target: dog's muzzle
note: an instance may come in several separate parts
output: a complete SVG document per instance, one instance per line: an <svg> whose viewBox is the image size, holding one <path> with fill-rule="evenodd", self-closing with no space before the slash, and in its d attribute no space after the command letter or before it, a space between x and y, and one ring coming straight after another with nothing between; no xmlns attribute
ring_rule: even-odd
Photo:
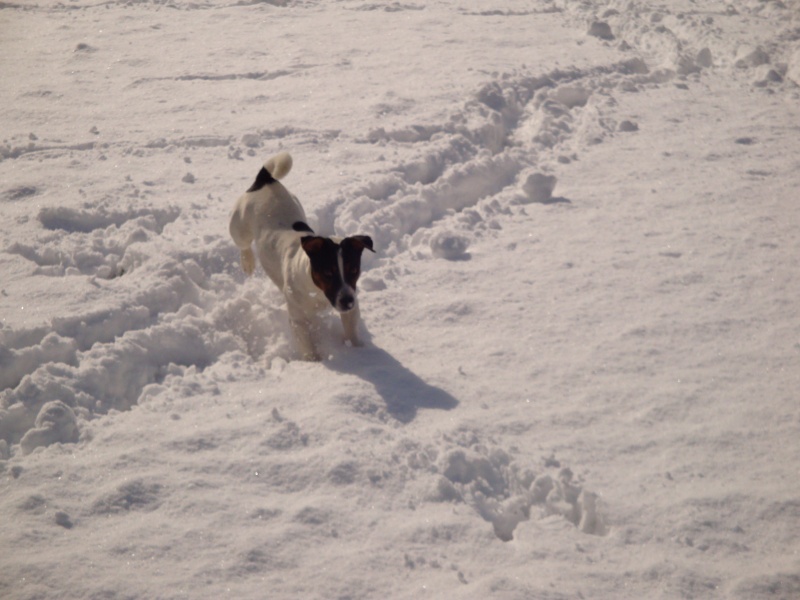
<svg viewBox="0 0 800 600"><path fill-rule="evenodd" d="M349 293L342 293L337 299L336 308L341 312L347 312L353 309L355 305L355 296Z"/></svg>

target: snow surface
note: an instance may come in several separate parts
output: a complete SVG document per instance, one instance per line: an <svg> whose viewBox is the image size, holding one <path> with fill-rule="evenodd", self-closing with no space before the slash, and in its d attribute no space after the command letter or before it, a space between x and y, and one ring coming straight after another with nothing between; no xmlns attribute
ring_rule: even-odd
<svg viewBox="0 0 800 600"><path fill-rule="evenodd" d="M800 194L800 3L796 0L531 0L398 2L287 0L13 0L0 3L0 138L0 598L81 598L673 598L794 599L800 597ZM263 274L246 281L226 229L229 211L267 157L289 149L296 165L284 183L302 200L314 228L324 233L372 235L378 254L365 258L360 299L369 342L365 348L346 348L332 316L327 361L296 361L282 299Z"/></svg>

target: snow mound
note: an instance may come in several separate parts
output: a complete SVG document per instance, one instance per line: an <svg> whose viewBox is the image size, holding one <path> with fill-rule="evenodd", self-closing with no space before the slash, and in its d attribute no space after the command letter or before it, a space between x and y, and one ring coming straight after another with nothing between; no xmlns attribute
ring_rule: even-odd
<svg viewBox="0 0 800 600"><path fill-rule="evenodd" d="M74 443L78 441L79 434L75 412L68 406L60 401L51 401L44 404L36 417L33 428L28 430L19 442L23 453L29 453L38 447L48 446L55 443Z"/></svg>
<svg viewBox="0 0 800 600"><path fill-rule="evenodd" d="M522 185L522 189L525 194L526 202L537 203L547 203L552 200L552 196L557 180L555 176L538 172L534 172L524 176L524 182Z"/></svg>
<svg viewBox="0 0 800 600"><path fill-rule="evenodd" d="M432 236L430 242L431 251L434 257L450 260L459 260L467 257L467 251L470 242L469 238L464 235L455 233L448 231L440 231Z"/></svg>

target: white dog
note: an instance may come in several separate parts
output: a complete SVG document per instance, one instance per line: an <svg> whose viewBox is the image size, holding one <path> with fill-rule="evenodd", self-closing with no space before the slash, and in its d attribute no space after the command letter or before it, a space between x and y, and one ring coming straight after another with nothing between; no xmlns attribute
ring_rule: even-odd
<svg viewBox="0 0 800 600"><path fill-rule="evenodd" d="M374 252L370 236L358 235L341 239L316 236L307 223L304 211L298 200L279 182L292 168L292 157L285 151L269 159L258 174L254 183L238 200L230 220L230 234L240 251L243 270L250 276L254 271L256 253L264 270L286 298L291 326L303 358L307 360L320 360L314 335L319 331L318 314L330 305L340 313L346 340L355 346L362 345L357 334L360 316L356 291L356 283L360 274L361 255L365 248ZM252 246L255 241L255 254Z"/></svg>

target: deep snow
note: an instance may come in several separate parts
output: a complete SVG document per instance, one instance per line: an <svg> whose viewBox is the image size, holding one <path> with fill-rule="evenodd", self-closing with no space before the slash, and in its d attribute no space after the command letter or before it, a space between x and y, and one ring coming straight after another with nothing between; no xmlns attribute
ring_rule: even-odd
<svg viewBox="0 0 800 600"><path fill-rule="evenodd" d="M0 298L0 596L14 598L685 598L785 599L800 597L800 410L800 233L800 1L693 2L526 0L499 2L214 2L77 0L1 3ZM227 214L267 157L285 148L296 162L285 183L302 201L317 231L372 235L378 254L365 258L360 298L369 344L347 349L332 317L327 361L296 361L280 296L262 273L246 280L227 232Z"/></svg>

